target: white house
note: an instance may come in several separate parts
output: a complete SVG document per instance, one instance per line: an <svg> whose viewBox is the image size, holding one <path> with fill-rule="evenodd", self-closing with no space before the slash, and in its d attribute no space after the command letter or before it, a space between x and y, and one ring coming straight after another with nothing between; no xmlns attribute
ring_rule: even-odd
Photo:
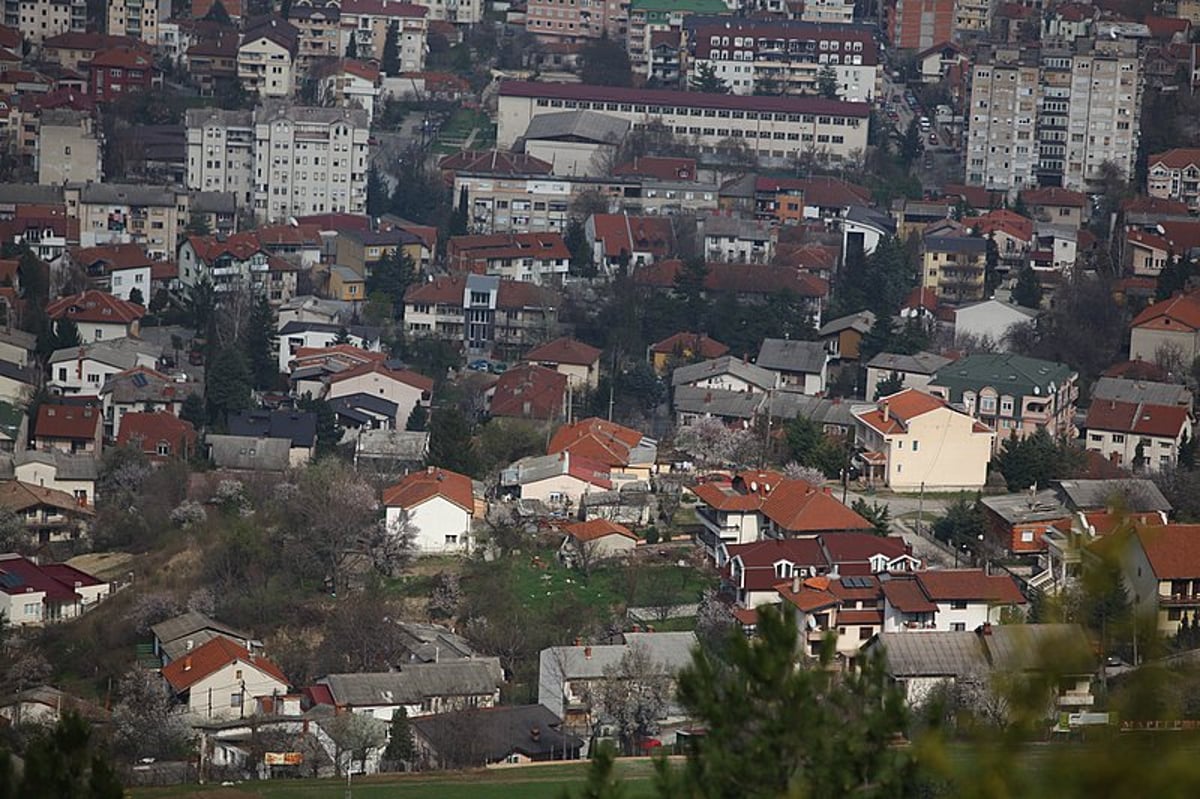
<svg viewBox="0 0 1200 799"><path fill-rule="evenodd" d="M71 494L81 506L95 503L95 490L98 473L98 458L89 454L69 454L58 451L47 452L43 451L27 450L17 452L14 458L14 478L22 482Z"/></svg>
<svg viewBox="0 0 1200 799"><path fill-rule="evenodd" d="M386 489L383 494L388 530L398 531L407 524L414 535L415 550L422 554L454 552L469 552L473 546L472 523L475 513L474 489L470 478L464 475L435 467L429 467L425 470L409 474L398 483Z"/></svg>
<svg viewBox="0 0 1200 799"><path fill-rule="evenodd" d="M154 370L161 354L161 347L139 339L126 338L108 342L88 344L75 348L67 348L55 351L51 356L47 384L52 393L64 395L80 394L97 395L109 378L118 373L138 367Z"/></svg>
<svg viewBox="0 0 1200 799"><path fill-rule="evenodd" d="M396 664L396 670L386 672L329 674L316 681L316 687L325 690L312 692L319 702L325 700L324 693L336 707L384 721L390 721L398 708L403 707L409 718L419 717L471 708L488 708L498 705L504 676L498 657L473 657L436 662Z"/></svg>
<svg viewBox="0 0 1200 799"><path fill-rule="evenodd" d="M1084 422L1086 449L1100 453L1110 462L1123 467L1138 470L1157 471L1175 466L1183 442L1192 437L1193 424L1187 408L1176 405L1165 405L1094 398Z"/></svg>
<svg viewBox="0 0 1200 799"><path fill-rule="evenodd" d="M777 373L735 357L726 355L721 357L683 366L677 367L672 374L672 384L676 387L682 386L750 393L764 393L780 386L780 378Z"/></svg>
<svg viewBox="0 0 1200 799"><path fill-rule="evenodd" d="M257 93L260 97L287 98L291 96L295 81L293 68L297 51L298 30L283 19L268 17L255 27L244 32L237 54L238 79L248 92Z"/></svg>
<svg viewBox="0 0 1200 799"><path fill-rule="evenodd" d="M260 697L279 697L288 693L289 683L281 669L271 661L223 636L217 636L200 645L164 666L161 673L174 695L184 704L190 713L205 719L242 718L255 712Z"/></svg>
<svg viewBox="0 0 1200 799"><path fill-rule="evenodd" d="M556 454L523 458L513 463L501 472L500 481L501 490L515 499L540 501L554 508L571 507L578 508L583 496L592 493L612 490L616 484L608 466L583 456L574 455L569 451L563 451Z"/></svg>
<svg viewBox="0 0 1200 799"><path fill-rule="evenodd" d="M999 624L1004 613L1023 609L1026 601L1013 578L1006 574L988 574L984 569L944 569L918 572L911 576L890 576L882 581L884 600L884 632L919 631L965 631L974 630L985 624Z"/></svg>
<svg viewBox="0 0 1200 799"><path fill-rule="evenodd" d="M565 535L559 550L559 556L565 563L581 562L590 557L594 559L606 559L627 556L635 550L637 545L637 535L623 525L601 518L595 518L588 521L570 524L564 528Z"/></svg>
<svg viewBox="0 0 1200 799"><path fill-rule="evenodd" d="M287 374L290 370L291 361L301 349L333 347L344 333L350 345L372 352L381 352L379 331L373 327L312 322L289 321L278 330L278 364L280 373Z"/></svg>
<svg viewBox="0 0 1200 799"><path fill-rule="evenodd" d="M75 618L109 594L111 586L91 575L64 564L39 565L15 553L0 554L0 613L9 623L17 626L38 625Z"/></svg>
<svg viewBox="0 0 1200 799"><path fill-rule="evenodd" d="M331 401L341 398L356 398L362 394L395 404L394 426L400 429L404 428L415 406L419 404L428 407L431 401L433 386L433 380L413 371L393 369L378 361L374 361L324 377L326 382L325 399Z"/></svg>
<svg viewBox="0 0 1200 799"><path fill-rule="evenodd" d="M961 343L966 336L972 338L979 342L988 341L996 345L1000 351L1008 351L1006 340L1007 334L1013 326L1031 322L1037 315L1036 311L1013 304L991 299L960 307L955 312L955 344Z"/></svg>

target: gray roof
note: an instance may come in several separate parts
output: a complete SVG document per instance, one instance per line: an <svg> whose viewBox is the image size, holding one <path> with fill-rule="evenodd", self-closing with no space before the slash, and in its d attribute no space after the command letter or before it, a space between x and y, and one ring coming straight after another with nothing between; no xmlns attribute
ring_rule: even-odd
<svg viewBox="0 0 1200 799"><path fill-rule="evenodd" d="M380 337L380 329L374 326L360 325L342 325L329 323L293 321L288 322L279 331L279 335L290 335L309 331L331 333L337 334L344 328L348 335L367 341L377 341Z"/></svg>
<svg viewBox="0 0 1200 799"><path fill-rule="evenodd" d="M934 233L923 237L922 242L923 250L928 251L963 253L979 255L986 252L987 246L987 240L981 237L962 234L942 235Z"/></svg>
<svg viewBox="0 0 1200 799"><path fill-rule="evenodd" d="M329 405L335 414L345 416L362 424L368 423L377 416L394 418L398 410L398 404L378 396L362 392L358 392L353 394L341 396L329 401ZM299 375L293 372L293 379L297 379Z"/></svg>
<svg viewBox="0 0 1200 799"><path fill-rule="evenodd" d="M1060 502L1057 493L1051 489L1042 489L1031 495L1025 492L981 498L981 503L1010 524L1057 520L1069 517L1072 512Z"/></svg>
<svg viewBox="0 0 1200 799"><path fill-rule="evenodd" d="M35 462L55 466L57 479L68 480L96 480L98 476L98 460L94 455L84 454L71 455L57 450L51 452L27 450L15 454L15 466L20 466L26 463Z"/></svg>
<svg viewBox="0 0 1200 799"><path fill-rule="evenodd" d="M330 267L331 274L335 273L344 281L354 282L363 280L363 277L351 267L339 264L335 264Z"/></svg>
<svg viewBox="0 0 1200 799"><path fill-rule="evenodd" d="M230 417L228 421L229 432L232 436L251 437L259 437L288 440L292 447L310 448L315 445L317 433L317 414L311 411L250 409L241 411Z"/></svg>
<svg viewBox="0 0 1200 799"><path fill-rule="evenodd" d="M896 224L890 215L876 209L860 205L850 205L843 216L846 221L872 227L893 235L896 231Z"/></svg>
<svg viewBox="0 0 1200 799"><path fill-rule="evenodd" d="M68 184L68 186L80 188L80 201L86 204L98 204L175 207L177 203L177 195L185 191L181 188L132 184L104 183Z"/></svg>
<svg viewBox="0 0 1200 799"><path fill-rule="evenodd" d="M235 214L237 202L233 192L202 191L189 191L190 211L199 213Z"/></svg>
<svg viewBox="0 0 1200 799"><path fill-rule="evenodd" d="M110 395L113 402L128 403L161 401L167 398L182 400L190 394L203 395L203 386L193 382L178 382L172 379L146 373L140 370L132 374L120 373L108 377L100 391L101 396Z"/></svg>
<svg viewBox="0 0 1200 799"><path fill-rule="evenodd" d="M902 372L912 374L932 375L939 369L951 363L952 360L927 351L922 351L911 355L882 352L878 354L867 363L868 368L882 369L894 372Z"/></svg>
<svg viewBox="0 0 1200 799"><path fill-rule="evenodd" d="M989 306L1004 309L1029 319L1036 318L1039 312L1035 309L1031 309L1012 303L1010 303L995 299L989 299L971 303L965 304L955 309L956 318L959 313L973 309L978 309L984 306Z"/></svg>
<svg viewBox="0 0 1200 799"><path fill-rule="evenodd" d="M725 215L712 215L702 218L702 232L705 237L732 237L745 240L766 242L770 240L771 232L770 225L751 219Z"/></svg>
<svg viewBox="0 0 1200 799"><path fill-rule="evenodd" d="M200 629L195 632L160 645L160 651L167 661L175 660L193 650L216 638L225 638L233 641L241 646L245 646L245 638L231 635L220 631L209 629Z"/></svg>
<svg viewBox="0 0 1200 799"><path fill-rule="evenodd" d="M1013 625L991 625L987 631L881 633L871 647L882 647L886 654L888 674L899 678L932 677L979 677L993 671L1019 671L1035 669L1047 652L1052 652L1056 664L1075 674L1092 672L1094 660L1088 640L1081 627L1074 624L1017 624Z"/></svg>
<svg viewBox="0 0 1200 799"><path fill-rule="evenodd" d="M818 331L818 335L824 337L844 330L851 329L865 335L873 328L877 317L872 311L864 310L859 312L840 317L826 322Z"/></svg>
<svg viewBox="0 0 1200 799"><path fill-rule="evenodd" d="M1184 385L1107 377L1102 377L1097 380L1092 392L1093 400L1105 400L1158 405L1176 405L1190 408L1192 404L1192 394Z"/></svg>
<svg viewBox="0 0 1200 799"><path fill-rule="evenodd" d="M634 646L643 647L652 661L665 667L668 672L674 673L692 662L692 649L698 644L694 632L658 632L654 633L624 633L625 644L550 647L540 652L540 683L542 689L556 684L560 690L562 679L596 679L604 676L605 669L616 667L629 649ZM540 700L553 710L554 706Z"/></svg>
<svg viewBox="0 0 1200 799"><path fill-rule="evenodd" d="M4 342L31 352L36 348L37 338L34 334L14 328L0 329L0 342Z"/></svg>
<svg viewBox="0 0 1200 799"><path fill-rule="evenodd" d="M0 187L0 204L57 204L63 202L63 190L61 185L42 185L2 183Z"/></svg>
<svg viewBox="0 0 1200 799"><path fill-rule="evenodd" d="M356 453L359 457L388 458L418 461L423 460L428 451L429 439L429 432L413 432L382 429L378 430L362 430L359 436Z"/></svg>
<svg viewBox="0 0 1200 799"><path fill-rule="evenodd" d="M288 469L291 445L291 439L209 434L206 439L213 462L220 468L253 471L282 471Z"/></svg>
<svg viewBox="0 0 1200 799"><path fill-rule="evenodd" d="M774 388L777 382L775 374L762 366L749 363L733 356L726 355L718 358L678 367L673 371L672 384L676 387L689 384L727 373L763 390Z"/></svg>
<svg viewBox="0 0 1200 799"><path fill-rule="evenodd" d="M249 640L249 636L243 632L213 619L202 613L195 611L189 611L180 615L151 626L151 632L160 643L166 643L183 639L205 630L211 631L225 635L236 640L244 641Z"/></svg>
<svg viewBox="0 0 1200 799"><path fill-rule="evenodd" d="M770 411L772 416L781 419L806 418L823 425L836 425L848 428L854 425L854 418L851 403L790 391L777 391L771 396Z"/></svg>
<svg viewBox="0 0 1200 799"><path fill-rule="evenodd" d="M820 374L825 368L828 361L828 354L823 343L816 341L800 341L787 339L767 338L762 341L756 361L757 366L774 371L810 374Z"/></svg>
<svg viewBox="0 0 1200 799"><path fill-rule="evenodd" d="M569 139L618 144L624 139L630 129L630 121L589 110L576 110L536 115L531 119L523 137L526 141L538 139Z"/></svg>
<svg viewBox="0 0 1200 799"><path fill-rule="evenodd" d="M279 120L288 120L301 123L317 123L332 124L338 122L344 122L352 127L366 130L369 126L367 112L361 109L307 106L297 105L288 100L266 100L253 111L255 124L267 124Z"/></svg>
<svg viewBox="0 0 1200 799"><path fill-rule="evenodd" d="M354 707L417 704L430 697L478 696L495 694L504 679L499 660L493 656L446 662L405 664L392 672L330 674L317 681L329 687L335 703Z"/></svg>
<svg viewBox="0 0 1200 799"><path fill-rule="evenodd" d="M413 730L444 760L443 767L481 766L502 761L515 752L534 759L557 758L566 759L575 757L583 744L583 739L561 730L562 719L540 704L516 706L502 706L426 716L411 721ZM470 747L463 748L463 729L470 729Z"/></svg>
<svg viewBox="0 0 1200 799"><path fill-rule="evenodd" d="M206 125L213 125L224 128L233 127L250 128L253 123L253 110L231 110L215 108L193 108L187 110L185 116L185 125L189 128L197 128Z"/></svg>
<svg viewBox="0 0 1200 799"><path fill-rule="evenodd" d="M467 640L443 625L412 622L397 622L403 647L408 653L408 661L413 662L445 662L472 658L476 655Z"/></svg>
<svg viewBox="0 0 1200 799"><path fill-rule="evenodd" d="M1126 510L1133 513L1156 512L1171 512L1172 506L1152 480L1139 478L1124 478L1120 479L1068 480L1058 481L1058 487L1064 496L1067 505L1077 511L1104 510L1115 497L1122 497Z"/></svg>
<svg viewBox="0 0 1200 799"><path fill-rule="evenodd" d="M28 384L33 385L35 381L34 373L30 369L5 360L0 360L0 376Z"/></svg>
<svg viewBox="0 0 1200 799"><path fill-rule="evenodd" d="M894 677L954 677L959 678L984 674L990 669L985 652L979 641L979 636L973 631L956 632L940 631L880 633L874 646L882 647L886 655L888 673Z"/></svg>
<svg viewBox="0 0 1200 799"><path fill-rule="evenodd" d="M766 400L766 394L759 392L752 393L690 386L677 386L674 392L674 408L676 412L703 414L730 418L751 419L756 415Z"/></svg>
<svg viewBox="0 0 1200 799"><path fill-rule="evenodd" d="M40 119L40 127L53 126L79 127L82 120L88 116L84 112L68 108L60 108L58 109L46 109L41 112Z"/></svg>
<svg viewBox="0 0 1200 799"><path fill-rule="evenodd" d="M1039 661L1048 653L1052 653L1054 666L1070 674L1089 673L1095 668L1095 655L1087 636L1079 624L1014 624L991 626L989 635L984 637L990 662L995 669L1005 671L1022 670L1036 668Z"/></svg>
<svg viewBox="0 0 1200 799"><path fill-rule="evenodd" d="M50 364L77 360L82 352L84 359L89 358L125 370L138 366L138 355L156 360L163 355L162 347L151 342L129 337L104 342L99 342L56 350L50 357Z"/></svg>
<svg viewBox="0 0 1200 799"><path fill-rule="evenodd" d="M500 485L521 485L564 474L566 461L560 452L552 455L530 456L518 460L512 463L502 471L500 478Z"/></svg>

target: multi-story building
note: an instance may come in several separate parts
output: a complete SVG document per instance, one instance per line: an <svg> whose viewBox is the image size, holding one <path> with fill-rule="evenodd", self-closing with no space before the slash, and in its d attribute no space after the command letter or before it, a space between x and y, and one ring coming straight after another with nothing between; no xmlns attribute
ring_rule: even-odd
<svg viewBox="0 0 1200 799"><path fill-rule="evenodd" d="M285 220L289 217L330 212L364 213L365 209L369 127L366 112L361 110L295 106L283 101L268 101L254 111L255 142L254 209L260 219Z"/></svg>
<svg viewBox="0 0 1200 799"><path fill-rule="evenodd" d="M1181 449L1192 436L1192 423L1188 408L1180 405L1167 405L1094 398L1084 423L1086 447L1089 451L1099 452L1107 460L1116 465L1138 471L1157 471L1175 467Z"/></svg>
<svg viewBox="0 0 1200 799"><path fill-rule="evenodd" d="M88 63L99 53L120 46L131 46L137 43L129 36L113 36L100 33L68 32L44 39L41 48L41 56L44 61L57 64L66 69L78 72L86 72Z"/></svg>
<svg viewBox="0 0 1200 799"><path fill-rule="evenodd" d="M804 22L849 24L853 21L855 3L845 0L815 0L804 3L800 18Z"/></svg>
<svg viewBox="0 0 1200 799"><path fill-rule="evenodd" d="M110 35L128 36L142 41L151 46L158 46L160 39L159 24L171 18L171 0L110 0L108 7L107 30Z"/></svg>
<svg viewBox="0 0 1200 799"><path fill-rule="evenodd" d="M345 53L340 44L340 25L341 9L334 0L300 0L292 4L288 14L288 21L297 28L299 35L298 41L297 66L300 74L306 74L314 59L336 58Z"/></svg>
<svg viewBox="0 0 1200 799"><path fill-rule="evenodd" d="M628 35L628 51L632 68L637 74L649 75L650 51L653 46L651 38L655 33L680 30L686 17L694 14L711 16L731 13L728 5L722 0L633 0L629 5Z"/></svg>
<svg viewBox="0 0 1200 799"><path fill-rule="evenodd" d="M997 448L1012 436L1021 439L1043 429L1053 437L1076 438L1074 419L1078 394L1078 375L1065 364L1009 354L974 354L938 370L928 386L928 392L960 407L995 431Z"/></svg>
<svg viewBox="0 0 1200 799"><path fill-rule="evenodd" d="M1148 161L1147 192L1151 197L1175 200L1185 203L1193 211L1200 211L1200 148L1174 148L1163 153L1150 155Z"/></svg>
<svg viewBox="0 0 1200 799"><path fill-rule="evenodd" d="M1027 53L1011 47L981 54L972 72L966 159L966 183L1014 194L1027 187L1035 186L1039 156L1037 121L1040 96L1038 52Z"/></svg>
<svg viewBox="0 0 1200 799"><path fill-rule="evenodd" d="M426 52L429 9L424 6L393 0L343 0L340 10L340 37L338 54L346 54L350 39L355 40L354 57L362 60L381 59L392 23L397 25L399 52L402 72L418 72L423 70Z"/></svg>
<svg viewBox="0 0 1200 799"><path fill-rule="evenodd" d="M55 185L72 182L100 181L102 177L101 156L102 138L91 115L65 108L42 111L38 141L37 157L38 183L45 185Z"/></svg>
<svg viewBox="0 0 1200 799"><path fill-rule="evenodd" d="M251 207L254 191L254 158L255 136L253 112L247 111L204 108L187 110L185 119L187 144L187 185L189 189L232 193L240 207Z"/></svg>
<svg viewBox="0 0 1200 799"><path fill-rule="evenodd" d="M127 94L152 90L162 85L162 75L149 51L130 47L118 47L97 54L89 64L90 75L89 80L90 92L96 101L113 101Z"/></svg>
<svg viewBox="0 0 1200 799"><path fill-rule="evenodd" d="M568 273L570 254L560 233L541 233L477 235L456 236L449 239L447 247L448 266L452 272L474 273L539 284L557 283Z"/></svg>
<svg viewBox="0 0 1200 799"><path fill-rule="evenodd" d="M82 32L86 31L87 15L87 6L85 0L4 0L4 25L19 31L23 40L34 45L40 44L46 39L69 31Z"/></svg>
<svg viewBox="0 0 1200 799"><path fill-rule="evenodd" d="M987 239L971 234L962 225L950 219L927 226L922 235L920 249L923 287L936 293L940 300L958 303L980 300L984 297Z"/></svg>
<svg viewBox="0 0 1200 799"><path fill-rule="evenodd" d="M376 66L366 62L348 59L339 59L325 62L316 69L318 103L323 106L356 107L366 111L369 123L373 117L375 107L381 92L381 74Z"/></svg>
<svg viewBox="0 0 1200 799"><path fill-rule="evenodd" d="M1065 163L1060 184L1070 189L1083 190L1096 187L1105 164L1115 164L1127 179L1133 176L1137 150L1142 91L1142 78L1137 43L1129 39L1098 40L1077 42L1071 65L1071 90L1068 107L1068 135Z"/></svg>
<svg viewBox="0 0 1200 799"><path fill-rule="evenodd" d="M79 219L79 243L83 248L109 244L136 243L142 245L154 259L165 260L174 258L182 234L190 219L190 198L187 189L110 183L83 183L64 186L64 197L68 216Z"/></svg>
<svg viewBox="0 0 1200 799"><path fill-rule="evenodd" d="M840 25L781 20L730 20L696 16L685 19L691 76L696 77L701 69L712 69L735 95L750 95L756 92L817 94L821 70L834 69L836 76L838 97L843 100L869 103L876 95L880 73L878 53L872 27L865 25Z"/></svg>
<svg viewBox="0 0 1200 799"><path fill-rule="evenodd" d="M953 38L956 15L956 0L892 0L885 9L886 27L889 42L895 47L920 52Z"/></svg>
<svg viewBox="0 0 1200 799"><path fill-rule="evenodd" d="M428 9L428 20L433 21L442 21L457 25L471 26L478 23L483 19L484 4L483 0L421 0L415 4Z"/></svg>
<svg viewBox="0 0 1200 799"><path fill-rule="evenodd" d="M747 96L516 81L504 81L499 88L498 144L508 148L524 133L534 115L565 109L588 109L629 120L635 127L659 121L677 134L692 137L705 152L715 153L719 143L728 138L745 139L750 150L763 160L782 162L801 156L814 156L836 161L865 150L870 109L867 104L815 98Z"/></svg>
<svg viewBox="0 0 1200 799"><path fill-rule="evenodd" d="M405 295L405 328L413 336L432 336L464 346L470 353L488 355L504 360L516 360L535 347L555 338L559 298L554 292L536 285L489 276L471 274L438 278L412 287Z"/></svg>
<svg viewBox="0 0 1200 799"><path fill-rule="evenodd" d="M271 16L246 29L243 33L237 54L237 67L238 79L247 92L255 93L261 98L279 98L290 97L294 90L295 78L294 68L298 51L298 30L283 19Z"/></svg>
<svg viewBox="0 0 1200 799"><path fill-rule="evenodd" d="M526 17L526 31L544 40L573 42L606 36L615 41L625 41L628 34L629 20L629 2L625 0L568 0L557 2L553 0L532 0L528 3Z"/></svg>

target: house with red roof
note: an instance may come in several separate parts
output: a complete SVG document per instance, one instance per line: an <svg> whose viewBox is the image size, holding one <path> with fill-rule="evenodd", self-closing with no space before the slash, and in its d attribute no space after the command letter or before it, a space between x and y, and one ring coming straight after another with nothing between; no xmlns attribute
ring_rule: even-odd
<svg viewBox="0 0 1200 799"><path fill-rule="evenodd" d="M561 337L530 350L524 357L527 362L551 369L566 377L575 388L596 389L599 377L599 363L602 351L570 337Z"/></svg>
<svg viewBox="0 0 1200 799"><path fill-rule="evenodd" d="M598 561L631 555L636 548L638 539L636 534L624 525L602 518L596 518L586 521L569 524L562 528L565 535L559 549L558 556L562 562L580 568L586 572Z"/></svg>
<svg viewBox="0 0 1200 799"><path fill-rule="evenodd" d="M585 495L613 490L621 484L631 482L631 477L619 473L614 474L609 466L585 456L565 451L551 455L533 456L514 461L500 473L500 487L503 494L514 499L540 501L553 510L566 510L579 507Z"/></svg>
<svg viewBox="0 0 1200 799"><path fill-rule="evenodd" d="M679 332L650 345L648 349L648 359L657 374L664 376L678 364L718 359L729 352L729 347L711 338L706 333Z"/></svg>
<svg viewBox="0 0 1200 799"><path fill-rule="evenodd" d="M781 606L794 608L796 623L803 641L804 651L809 657L816 658L822 654L826 638L832 634L835 639L835 654L842 658L855 658L864 643L882 630L883 624L882 592L879 580L873 576L826 576L803 578L796 574L791 580L775 586Z"/></svg>
<svg viewBox="0 0 1200 799"><path fill-rule="evenodd" d="M139 336L140 321L146 312L145 308L106 292L90 289L81 293L62 298L50 303L46 308L47 315L54 321L68 320L76 324L82 344Z"/></svg>
<svg viewBox="0 0 1200 799"><path fill-rule="evenodd" d="M203 386L195 382L188 382L185 375L169 376L155 369L140 365L106 376L99 392L105 423L105 436L119 439L125 417L138 412L153 412L162 411L174 416L178 416L187 397L192 394L203 396L204 392Z"/></svg>
<svg viewBox="0 0 1200 799"><path fill-rule="evenodd" d="M223 636L217 636L185 653L162 668L161 675L172 693L186 708L189 713L202 719L235 719L253 715L261 698L282 696L288 693L289 681L279 666L264 656Z"/></svg>
<svg viewBox="0 0 1200 799"><path fill-rule="evenodd" d="M1028 218L1007 209L994 209L980 216L962 218L962 224L975 233L995 242L1000 258L1009 261L1020 261L1034 244L1034 222Z"/></svg>
<svg viewBox="0 0 1200 799"><path fill-rule="evenodd" d="M1021 191L1020 197L1032 217L1036 220L1078 229L1083 224L1088 204L1087 196L1083 193L1060 187L1043 187Z"/></svg>
<svg viewBox="0 0 1200 799"><path fill-rule="evenodd" d="M102 445L102 414L99 407L91 405L64 405L45 403L39 406L32 442L34 449L45 452L57 451L72 454L100 454Z"/></svg>
<svg viewBox="0 0 1200 799"><path fill-rule="evenodd" d="M394 535L412 535L415 551L421 554L470 552L474 542L472 526L476 513L475 491L470 477L445 469L431 466L412 473L383 491L387 529Z"/></svg>
<svg viewBox="0 0 1200 799"><path fill-rule="evenodd" d="M10 624L18 626L37 625L67 620L77 617L111 593L109 584L81 570L62 564L39 565L18 554L0 554L0 614Z"/></svg>
<svg viewBox="0 0 1200 799"><path fill-rule="evenodd" d="M1193 210L1200 210L1200 148L1174 148L1165 152L1150 155L1147 164L1147 193L1153 197L1178 201L1183 203Z"/></svg>
<svg viewBox="0 0 1200 799"><path fill-rule="evenodd" d="M617 165L612 171L613 176L647 177L667 182L695 181L697 177L697 165L695 159L682 157L640 156L635 156L633 160Z"/></svg>
<svg viewBox="0 0 1200 799"><path fill-rule="evenodd" d="M1089 408L1084 426L1086 450L1098 452L1115 465L1139 471L1157 471L1171 468L1177 464L1180 448L1193 435L1192 421L1187 407L1095 398Z"/></svg>
<svg viewBox="0 0 1200 799"><path fill-rule="evenodd" d="M473 273L538 284L553 284L567 274L571 255L560 232L532 232L453 236L447 241L447 260L450 271Z"/></svg>
<svg viewBox="0 0 1200 799"><path fill-rule="evenodd" d="M567 409L568 377L554 370L537 364L521 364L503 373L487 391L488 413L493 417L554 421L560 420Z"/></svg>
<svg viewBox="0 0 1200 799"><path fill-rule="evenodd" d="M394 369L379 361L372 361L355 367L332 373L324 378L325 386L324 399L331 402L342 399L352 399L364 394L393 403L395 407L392 426L403 430L415 406L421 405L427 408L431 405L434 383L432 379L407 369Z"/></svg>
<svg viewBox="0 0 1200 799"><path fill-rule="evenodd" d="M155 64L152 54L140 47L120 46L97 53L88 64L90 93L99 101L110 102L130 93L149 91L162 85L162 73Z"/></svg>
<svg viewBox="0 0 1200 799"><path fill-rule="evenodd" d="M611 471L631 475L636 479L649 479L657 458L657 441L644 435L639 431L602 419L591 417L572 424L564 425L556 430L547 447L547 454L554 455L564 451L589 459L609 467Z"/></svg>
<svg viewBox="0 0 1200 799"><path fill-rule="evenodd" d="M881 580L884 612L883 626L885 632L924 631L973 631L987 624L997 624L1008 614L1023 611L1027 602L1014 579L1006 573L990 574L984 569L941 569L916 572L910 575L889 575Z"/></svg>
<svg viewBox="0 0 1200 799"><path fill-rule="evenodd" d="M1129 360L1156 363L1161 353L1177 352L1183 364L1190 364L1200 353L1200 291L1187 294L1181 293L1151 305L1138 314L1131 323L1130 351Z"/></svg>
<svg viewBox="0 0 1200 799"><path fill-rule="evenodd" d="M152 272L156 262L141 245L134 243L125 243L83 248L70 248L67 254L69 263L87 273L89 284L95 289L108 292L121 299L128 301L132 290L137 287L145 304L151 299Z"/></svg>
<svg viewBox="0 0 1200 799"><path fill-rule="evenodd" d="M247 231L232 235L188 236L179 247L179 281L188 287L207 279L218 293L236 291L242 286L251 286L266 293L273 306L285 302L295 296L301 261L298 257L288 258L273 251L280 247L305 248L314 260L320 256L320 239L317 231L297 232L274 245L265 239L279 227ZM310 241L307 248L292 236L306 236Z"/></svg>
<svg viewBox="0 0 1200 799"><path fill-rule="evenodd" d="M873 408L855 410L856 440L863 448L855 457L868 483L887 486L895 491L942 491L979 490L985 484L995 436L991 429L942 399L916 389L906 389L877 401Z"/></svg>
<svg viewBox="0 0 1200 799"><path fill-rule="evenodd" d="M619 271L642 266L671 256L677 251L674 230L669 217L634 215L623 212L618 214L593 214L585 223L585 232L592 249L592 257L595 264L607 274L615 274Z"/></svg>
<svg viewBox="0 0 1200 799"><path fill-rule="evenodd" d="M1137 528L1125 543L1122 565L1138 614L1155 615L1157 632L1165 636L1176 635L1185 616L1193 625L1200 608L1200 524L1164 524Z"/></svg>
<svg viewBox="0 0 1200 799"><path fill-rule="evenodd" d="M95 513L94 509L88 505L80 503L73 495L63 491L13 479L0 481L0 507L12 512L22 521L27 532L29 543L43 544L54 541L75 541L86 533Z"/></svg>
<svg viewBox="0 0 1200 799"><path fill-rule="evenodd" d="M197 434L192 424L167 411L128 413L123 417L117 439L117 446L130 446L143 453L152 462L160 463L172 459L189 459L196 451Z"/></svg>

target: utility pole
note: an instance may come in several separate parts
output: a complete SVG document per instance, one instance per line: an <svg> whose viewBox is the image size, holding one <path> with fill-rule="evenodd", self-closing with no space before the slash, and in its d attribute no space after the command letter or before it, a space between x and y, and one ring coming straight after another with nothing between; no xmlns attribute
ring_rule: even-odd
<svg viewBox="0 0 1200 799"><path fill-rule="evenodd" d="M918 517L916 523L917 531L918 535L922 534L923 508L923 502L925 486L925 482L923 480L920 485L920 489L918 505Z"/></svg>
<svg viewBox="0 0 1200 799"><path fill-rule="evenodd" d="M613 364L610 376L610 385L608 409L607 420L612 423L615 400L615 384L617 377L618 350L614 347L613 358Z"/></svg>

